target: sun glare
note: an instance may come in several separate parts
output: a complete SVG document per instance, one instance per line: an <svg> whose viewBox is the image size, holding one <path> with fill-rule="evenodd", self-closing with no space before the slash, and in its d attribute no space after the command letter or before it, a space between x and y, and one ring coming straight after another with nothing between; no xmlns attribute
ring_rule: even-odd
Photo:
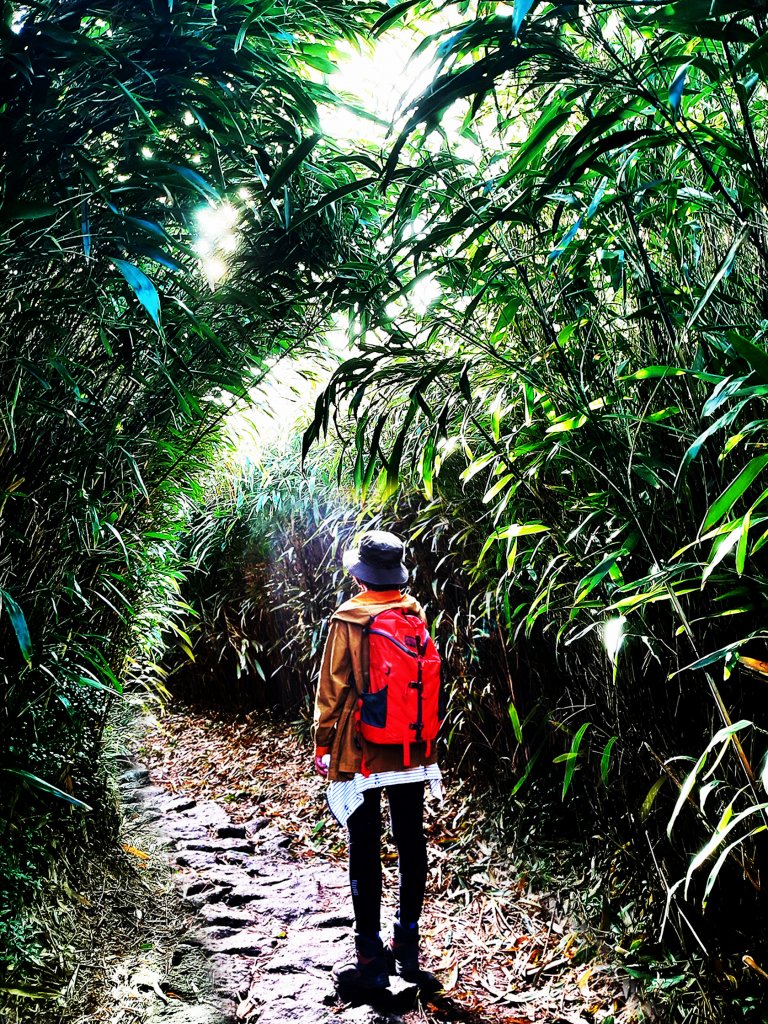
<svg viewBox="0 0 768 1024"><path fill-rule="evenodd" d="M431 54L425 53L413 59L411 55L419 40L411 31L394 32L379 40L372 50L359 51L345 42L339 42L336 49L338 71L328 78L328 84L350 107L324 106L321 110L321 123L325 134L338 141L367 141L382 143L408 102L427 87L432 77ZM374 119L362 116L349 107L361 108L369 112Z"/></svg>
<svg viewBox="0 0 768 1024"><path fill-rule="evenodd" d="M203 267L204 273L212 287L225 278L227 270L227 266L221 258L214 255L208 258L203 261Z"/></svg>
<svg viewBox="0 0 768 1024"><path fill-rule="evenodd" d="M30 9L26 6L16 7L13 13L11 24L11 29L15 34L19 34L23 27L25 19Z"/></svg>
<svg viewBox="0 0 768 1024"><path fill-rule="evenodd" d="M237 231L240 216L236 208L229 203L207 204L196 211L197 234L195 249L200 259L201 270L212 288L226 277L228 267L226 258L237 250L239 243Z"/></svg>
<svg viewBox="0 0 768 1024"><path fill-rule="evenodd" d="M412 307L419 316L424 316L432 305L440 297L440 288L438 282L431 275L419 279L411 290L410 295L410 299Z"/></svg>
<svg viewBox="0 0 768 1024"><path fill-rule="evenodd" d="M617 658L625 637L624 628L627 620L625 616L618 616L607 621L603 624L602 631L602 637L605 649L612 664L615 664Z"/></svg>
<svg viewBox="0 0 768 1024"><path fill-rule="evenodd" d="M248 405L239 407L227 417L226 427L235 460L242 465L257 465L263 457L266 449L301 432L306 424L307 410L311 408L318 391L327 381L333 369L333 363L315 357L293 360L284 358L275 360L268 374L250 390Z"/></svg>

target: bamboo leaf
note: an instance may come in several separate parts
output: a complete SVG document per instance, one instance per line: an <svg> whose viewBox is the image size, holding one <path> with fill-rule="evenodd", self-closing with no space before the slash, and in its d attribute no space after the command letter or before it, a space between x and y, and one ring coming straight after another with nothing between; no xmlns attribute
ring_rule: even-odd
<svg viewBox="0 0 768 1024"><path fill-rule="evenodd" d="M160 133L152 118L146 109L130 89L117 79L115 79L117 85L128 98L141 118L148 126L155 136L160 134Z"/></svg>
<svg viewBox="0 0 768 1024"><path fill-rule="evenodd" d="M750 831L746 836L740 837L726 846L719 856L708 876L701 902L705 905L721 869L728 857L736 847L742 844L748 839L766 830L768 826L762 825Z"/></svg>
<svg viewBox="0 0 768 1024"><path fill-rule="evenodd" d="M559 109L558 105L552 104L540 118L521 146L505 178L510 178L517 174L539 157L548 143L563 127L570 119L572 115L570 110Z"/></svg>
<svg viewBox="0 0 768 1024"><path fill-rule="evenodd" d="M4 605L11 621L22 655L27 664L31 664L32 654L32 643L26 619L20 606L8 592L0 589L0 612Z"/></svg>
<svg viewBox="0 0 768 1024"><path fill-rule="evenodd" d="M727 336L729 342L732 346L764 383L768 383L768 355L754 343L736 332L729 332Z"/></svg>
<svg viewBox="0 0 768 1024"><path fill-rule="evenodd" d="M727 658L741 647L744 641L738 640L712 652L698 659L673 673L670 674L670 679L685 671L694 671Z"/></svg>
<svg viewBox="0 0 768 1024"><path fill-rule="evenodd" d="M56 786L25 770L10 768L0 768L0 771L5 771L22 779L40 791L53 795L62 800L82 810L91 811L92 809L89 805L73 796Z"/></svg>
<svg viewBox="0 0 768 1024"><path fill-rule="evenodd" d="M607 742L602 752L600 770L603 784L607 786L611 755L614 746L619 736L613 735Z"/></svg>
<svg viewBox="0 0 768 1024"><path fill-rule="evenodd" d="M158 329L160 329L160 301L158 293L152 281L136 266L122 259L113 258L113 262L150 316Z"/></svg>
<svg viewBox="0 0 768 1024"><path fill-rule="evenodd" d="M679 113L680 107L688 71L692 62L688 62L680 67L676 73L669 88L669 101L676 118Z"/></svg>
<svg viewBox="0 0 768 1024"><path fill-rule="evenodd" d="M586 423L588 418L586 414L578 414L559 421L547 428L546 434L550 434L566 432L579 429Z"/></svg>
<svg viewBox="0 0 768 1024"><path fill-rule="evenodd" d="M168 167L185 180L187 181L204 197L215 202L220 202L221 198L220 194L202 175L190 168L179 165L169 164Z"/></svg>
<svg viewBox="0 0 768 1024"><path fill-rule="evenodd" d="M434 436L430 434L422 452L420 462L420 471L426 497L430 501L433 496L433 486L434 468L436 452L436 447Z"/></svg>
<svg viewBox="0 0 768 1024"><path fill-rule="evenodd" d="M684 803L689 797L694 786L698 780L699 774L704 766L709 754L716 746L723 745L723 749L720 753L717 760L719 762L723 755L728 741L738 732L753 725L751 721L743 719L718 730L710 740L706 748L687 777L682 784L679 796L667 827L667 833L670 837L673 825Z"/></svg>
<svg viewBox="0 0 768 1024"><path fill-rule="evenodd" d="M335 189L328 193L320 200L291 221L292 230L296 229L313 218L324 209L342 199L355 194L367 188L378 180L374 177L367 177L362 179L350 182Z"/></svg>
<svg viewBox="0 0 768 1024"><path fill-rule="evenodd" d="M768 463L768 455L763 455L753 459L743 468L732 482L711 505L702 524L701 531L705 532L710 529L732 510L733 506L760 474Z"/></svg>
<svg viewBox="0 0 768 1024"><path fill-rule="evenodd" d="M582 223L582 218L578 218L571 228L564 234L557 245L548 255L547 260L554 263L566 250L575 237Z"/></svg>
<svg viewBox="0 0 768 1024"><path fill-rule="evenodd" d="M723 376L704 372L669 366L659 365L651 365L628 375L622 375L617 379L625 380L664 379L668 377L689 375L697 379L713 383L719 383Z"/></svg>
<svg viewBox="0 0 768 1024"><path fill-rule="evenodd" d="M523 22L533 6L536 0L515 0L512 15L512 23L513 33L517 39Z"/></svg>
<svg viewBox="0 0 768 1024"><path fill-rule="evenodd" d="M419 4L420 0L401 0L401 2L395 4L378 19L374 24L371 29L372 34L378 34L388 28L401 18L406 12Z"/></svg>
<svg viewBox="0 0 768 1024"><path fill-rule="evenodd" d="M522 744L523 740L522 732L522 728L518 713L514 703L510 702L508 710L512 724L515 737L518 743Z"/></svg>
<svg viewBox="0 0 768 1024"><path fill-rule="evenodd" d="M688 775L681 786L678 798L667 826L667 836L671 837L672 828L681 810L696 784L700 772L706 762L707 756L706 752L700 756L691 772Z"/></svg>
<svg viewBox="0 0 768 1024"><path fill-rule="evenodd" d="M690 329L708 303L712 295L722 280L730 274L734 262L739 250L749 234L749 226L743 225L708 285L704 293L697 303L686 324L686 331Z"/></svg>
<svg viewBox="0 0 768 1024"><path fill-rule="evenodd" d="M730 410L720 417L699 435L693 443L689 446L682 459L680 468L678 471L678 477L686 471L690 464L698 454L705 442L715 433L719 430L730 425L738 416L742 408L742 403L739 403L735 408Z"/></svg>
<svg viewBox="0 0 768 1024"><path fill-rule="evenodd" d="M739 538L736 556L736 567L737 573L740 577L744 573L748 546L748 538L751 522L752 508L745 515L739 533Z"/></svg>
<svg viewBox="0 0 768 1024"><path fill-rule="evenodd" d="M688 889L694 873L718 848L742 821L755 814L765 815L768 810L768 804L759 804L751 806L733 817L723 829L712 834L705 845L690 862L685 878L684 894L687 896Z"/></svg>
<svg viewBox="0 0 768 1024"><path fill-rule="evenodd" d="M509 473L503 475L484 495L482 499L483 503L486 504L490 503L500 492L506 488L510 481L514 479L514 473Z"/></svg>
<svg viewBox="0 0 768 1024"><path fill-rule="evenodd" d="M30 201L5 202L0 209L0 216L4 220L10 221L21 220L33 220L48 219L54 217L58 212L56 207L49 203Z"/></svg>
<svg viewBox="0 0 768 1024"><path fill-rule="evenodd" d="M561 797L564 800L572 782L581 743L584 736L591 723L585 722L579 728L574 737L569 752L562 757L566 762L566 766Z"/></svg>
<svg viewBox="0 0 768 1024"><path fill-rule="evenodd" d="M290 178L318 144L321 138L320 134L312 134L303 140L278 166L270 177L267 192L270 196L275 197Z"/></svg>
<svg viewBox="0 0 768 1024"><path fill-rule="evenodd" d="M739 541L743 531L742 525L731 530L714 545L714 551L702 573L701 584L701 589L703 589L708 579L714 570L723 560Z"/></svg>
<svg viewBox="0 0 768 1024"><path fill-rule="evenodd" d="M531 775L532 771L544 748L541 745L527 762L524 770L521 776L516 782L510 791L510 796L514 796L522 787Z"/></svg>
<svg viewBox="0 0 768 1024"><path fill-rule="evenodd" d="M667 778L666 774L662 776L654 782L644 800L640 810L640 814L641 820L645 820L648 816L659 791Z"/></svg>
<svg viewBox="0 0 768 1024"><path fill-rule="evenodd" d="M82 685L105 692L113 696L121 693L123 688L119 685L107 685L90 676L78 675L77 682Z"/></svg>
<svg viewBox="0 0 768 1024"><path fill-rule="evenodd" d="M580 604L591 592L610 572L617 562L619 558L624 552L621 550L612 553L604 557L597 567L584 577L582 579L578 585L578 592L574 602L575 605Z"/></svg>
<svg viewBox="0 0 768 1024"><path fill-rule="evenodd" d="M545 532L549 532L550 528L544 524L536 523L527 523L523 524L512 524L499 530L496 535L496 539L506 539L537 534Z"/></svg>

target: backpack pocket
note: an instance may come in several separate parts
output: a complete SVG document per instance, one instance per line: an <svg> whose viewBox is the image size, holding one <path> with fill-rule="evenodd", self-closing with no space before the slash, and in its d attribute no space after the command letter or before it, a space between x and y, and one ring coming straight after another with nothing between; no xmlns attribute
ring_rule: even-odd
<svg viewBox="0 0 768 1024"><path fill-rule="evenodd" d="M387 717L387 687L374 692L366 692L361 694L360 722L362 726L380 729L385 728Z"/></svg>

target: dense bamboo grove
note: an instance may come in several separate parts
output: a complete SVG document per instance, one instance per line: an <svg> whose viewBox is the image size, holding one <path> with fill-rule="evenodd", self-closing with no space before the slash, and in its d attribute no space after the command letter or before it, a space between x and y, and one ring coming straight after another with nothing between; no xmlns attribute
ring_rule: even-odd
<svg viewBox="0 0 768 1024"><path fill-rule="evenodd" d="M201 475L213 461L221 418L276 361L307 346L346 286L329 268L354 255L366 237L354 228L363 206L348 212L333 203L350 188L361 191L345 155L318 136L318 105L334 101L327 87L310 80L336 40L361 32L370 18L367 10L336 4L147 3L46 2L3 6L0 125L3 322L0 327L0 634L2 843L2 945L14 959L32 939L13 920L39 887L52 840L67 825L110 841L99 750L110 705L131 679L162 694L164 634L184 636L174 545L182 524L181 499L199 493Z"/></svg>
<svg viewBox="0 0 768 1024"><path fill-rule="evenodd" d="M47 2L4 8L2 85L3 289L0 462L0 669L3 681L2 783L9 796L10 890L17 900L35 883L26 865L30 815L94 820L81 810L104 799L97 766L108 703L129 679L159 693L192 646L199 662L183 676L260 703L299 706L308 693L326 616L340 591L337 550L361 523L379 520L407 531L451 668L453 757L479 782L482 763L494 778L504 829L524 832L536 806L547 808L551 835L577 836L605 874L605 920L651 978L653 957L704 957L725 986L761 932L765 797L766 423L768 32L762 3L734 0L585 4L535 2L358 4L158 3L104 5ZM210 484L224 416L282 358L319 349L331 313L348 316L350 349L319 400L305 438L306 476L297 449L265 452L265 473ZM340 147L318 135L317 104L330 104L335 41L402 32L411 25L434 58L434 81L405 110L382 153L371 143ZM200 252L200 207L238 225L231 253L223 229Z"/></svg>
<svg viewBox="0 0 768 1024"><path fill-rule="evenodd" d="M641 836L646 830L659 860L670 857L664 827L687 860L692 842L703 848L687 869L659 880L705 904L722 869L749 904L760 890L759 844L766 816L761 782L763 685L742 669L763 657L764 546L760 401L768 381L763 345L765 280L763 36L761 17L742 5L598 5L592 10L518 4L511 18L482 17L440 34L441 67L431 88L417 101L388 161L407 159L410 169L387 228L399 280L382 314L374 312L359 356L342 368L326 394L328 404L348 401L357 421L357 480L394 489L400 466L411 465L425 492L424 523L450 509L471 572L509 633L528 638L528 663L540 670L537 688L512 714L514 728L531 761L548 753L553 729L560 733L564 797L579 766L598 806L602 788L618 791ZM448 136L444 146L428 147L441 113L466 99L463 127L474 161ZM420 320L396 303L425 274L438 282L440 296ZM547 670L555 655L568 680ZM698 817L695 838L677 836Z"/></svg>
<svg viewBox="0 0 768 1024"><path fill-rule="evenodd" d="M410 524L418 544L431 541L438 578L471 583L465 613L479 635L499 635L516 650L508 718L495 738L507 794L541 800L542 787L570 804L582 833L598 832L598 849L616 851L607 868L646 891L624 924L626 945L673 932L684 949L745 945L761 901L761 843L765 825L763 771L764 502L761 403L768 381L764 352L764 72L761 19L744 6L613 5L580 14L569 6L517 5L514 16L457 19L434 38L442 62L434 83L413 106L384 168L391 211L380 232L390 277L351 323L358 349L336 374L319 405L307 443L328 429L340 432L336 456L371 514ZM454 711L467 741L466 706L497 706L510 694L508 678L485 649L490 672L454 676ZM444 642L458 639L472 662L478 648L452 627L455 617L443 619ZM280 549L291 551L296 509L285 509ZM411 300L426 280L435 286L427 311ZM395 10L392 19L429 13L423 4ZM617 913L626 893L620 884L609 900ZM295 610L307 588L290 582ZM318 577L334 554L322 549ZM317 647L305 632L303 653Z"/></svg>

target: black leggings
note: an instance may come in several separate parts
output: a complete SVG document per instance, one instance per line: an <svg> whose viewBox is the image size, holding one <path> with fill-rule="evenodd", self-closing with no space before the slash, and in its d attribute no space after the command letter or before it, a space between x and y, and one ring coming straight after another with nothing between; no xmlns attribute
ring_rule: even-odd
<svg viewBox="0 0 768 1024"><path fill-rule="evenodd" d="M381 850L381 789L369 789L364 794L364 803L348 818L349 840L349 873L356 928L359 934L371 936L379 934L381 924L380 910L382 885ZM397 848L400 880L398 921L407 927L418 923L423 903L427 873L427 855L423 824L424 782L393 785L387 789L393 838Z"/></svg>

